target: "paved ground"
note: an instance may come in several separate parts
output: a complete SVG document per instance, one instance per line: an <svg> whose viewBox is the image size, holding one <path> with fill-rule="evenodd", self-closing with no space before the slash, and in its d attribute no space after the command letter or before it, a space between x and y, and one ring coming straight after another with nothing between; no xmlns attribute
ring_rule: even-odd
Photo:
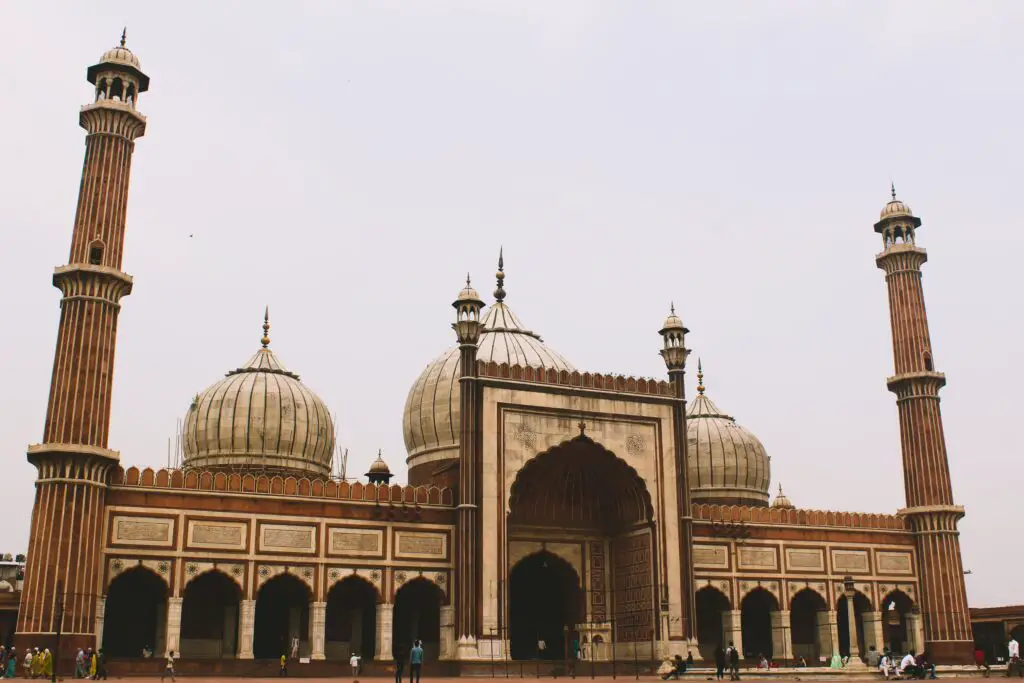
<svg viewBox="0 0 1024 683"><path fill-rule="evenodd" d="M660 680L659 676L642 675L638 678L631 675L614 678L610 676L598 676L592 679L588 676L577 676L580 681L599 681L603 683L618 681L625 683L638 680L653 683ZM433 678L423 677L423 683L496 683L505 677L492 677L471 678L467 677L447 678ZM293 677L297 680L313 682L348 683L373 683L392 680L381 677L373 677L360 680L349 677L327 678L305 678ZM242 679L235 677L178 676L178 678L189 683L237 683ZM779 677L772 676L771 680L780 682L791 681L836 681L838 676L816 676L811 671L807 676ZM994 683L1005 678L1001 672L988 679L956 676L956 680L966 683L985 680ZM569 682L573 678L556 678L546 677L538 679L534 676L527 676L521 679L509 676L508 681L522 680L541 680L551 682L558 681ZM841 677L848 680L884 680L879 676L858 676L850 675ZM127 677L124 679L153 680L156 675ZM243 680L282 680L276 677L248 678ZM697 676L687 676L684 680L701 681L705 679ZM764 677L750 680L764 680L769 677ZM939 679L947 678L939 675Z"/></svg>

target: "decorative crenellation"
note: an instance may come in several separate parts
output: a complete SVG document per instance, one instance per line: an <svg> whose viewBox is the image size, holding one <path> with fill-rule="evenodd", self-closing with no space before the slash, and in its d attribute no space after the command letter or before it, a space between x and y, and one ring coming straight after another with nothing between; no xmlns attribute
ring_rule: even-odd
<svg viewBox="0 0 1024 683"><path fill-rule="evenodd" d="M611 392L669 397L673 395L670 383L663 380L630 377L619 375L547 369L527 367L502 363L478 361L477 366L478 377L501 379L551 385L557 385Z"/></svg>
<svg viewBox="0 0 1024 683"><path fill-rule="evenodd" d="M58 267L54 272L53 283L61 292L63 296L61 303L62 307L72 300L89 300L118 306L121 298L130 294L133 284L132 277L107 266L85 264L75 264Z"/></svg>
<svg viewBox="0 0 1024 683"><path fill-rule="evenodd" d="M715 505L709 504L693 504L692 515L695 521L703 521L760 524L774 524L834 527L910 531L908 519L902 515L890 515L875 513L858 513L759 507Z"/></svg>
<svg viewBox="0 0 1024 683"><path fill-rule="evenodd" d="M346 501L396 505L454 507L454 493L451 489L431 486L408 486L338 482L331 480L259 475L192 470L139 468L130 466L127 470L119 466L111 475L109 483L114 486L211 491L234 493L275 495L342 500Z"/></svg>

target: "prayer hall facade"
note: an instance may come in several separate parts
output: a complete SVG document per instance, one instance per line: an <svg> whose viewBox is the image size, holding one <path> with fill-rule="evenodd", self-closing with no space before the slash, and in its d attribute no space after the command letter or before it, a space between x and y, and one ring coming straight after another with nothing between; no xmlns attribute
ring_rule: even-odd
<svg viewBox="0 0 1024 683"><path fill-rule="evenodd" d="M938 400L946 377L935 369L920 276L927 253L915 242L921 221L894 194L873 226L882 243L875 260L887 283L895 366L887 386L896 395L907 505L889 515L800 510L780 490L771 498L770 458L759 439L713 402L698 363L696 391L687 397L687 330L674 309L652 334L667 367L664 380L582 372L526 325L509 306L503 258L489 306L467 281L453 303L453 346L428 364L409 391L403 421L409 484L392 484L390 468L379 457L362 482L331 478L335 426L324 402L271 350L268 318L250 358L194 396L184 418L182 468L157 470L134 467L108 444L118 315L134 281L122 268L131 159L147 123L137 106L150 81L123 40L86 71L93 100L81 108L85 158L68 262L54 271L53 283L62 292L56 349L43 438L27 451L38 475L16 639L18 646L51 644L59 628L63 658L81 647L103 647L115 662L173 650L185 661L243 662L295 653L314 664L361 654L365 662L392 659L394 650L423 639L428 659L465 672L482 663L575 657L598 662L710 653L730 640L747 656L814 663L835 653L865 655L870 647L925 651L937 662L969 662L973 645L956 524L965 512L953 499Z"/></svg>

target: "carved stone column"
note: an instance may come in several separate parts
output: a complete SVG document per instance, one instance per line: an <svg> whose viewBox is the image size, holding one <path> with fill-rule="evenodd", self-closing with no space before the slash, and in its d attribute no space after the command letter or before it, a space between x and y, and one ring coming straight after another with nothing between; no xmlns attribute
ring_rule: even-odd
<svg viewBox="0 0 1024 683"><path fill-rule="evenodd" d="M865 666L862 659L863 653L863 645L860 641L859 635L857 627L854 594L848 593L846 597L847 605L847 614L849 637L849 659L847 665L848 668L861 668Z"/></svg>
<svg viewBox="0 0 1024 683"><path fill-rule="evenodd" d="M456 655L455 646L455 627L454 623L455 619L454 607L450 605L440 607L440 650L439 659L446 660L454 659Z"/></svg>
<svg viewBox="0 0 1024 683"><path fill-rule="evenodd" d="M253 646L254 630L255 600L241 600L240 605L239 652L238 659L254 659Z"/></svg>
<svg viewBox="0 0 1024 683"><path fill-rule="evenodd" d="M309 635L311 643L311 660L324 660L325 656L324 652L325 634L326 602L311 602L309 612Z"/></svg>
<svg viewBox="0 0 1024 683"><path fill-rule="evenodd" d="M741 616L742 614L741 610L722 611L723 633L723 645L726 646L731 643L743 657L743 645Z"/></svg>
<svg viewBox="0 0 1024 683"><path fill-rule="evenodd" d="M375 641L376 649L376 659L380 661L393 661L393 604L377 604L377 612Z"/></svg>
<svg viewBox="0 0 1024 683"><path fill-rule="evenodd" d="M838 619L838 615L837 611L831 610L827 613L829 614L829 619L831 634L832 647L831 654L839 653Z"/></svg>
<svg viewBox="0 0 1024 683"><path fill-rule="evenodd" d="M103 645L103 635L105 620L105 610L106 596L98 596L96 599L96 609L94 623L95 639L97 652Z"/></svg>
<svg viewBox="0 0 1024 683"><path fill-rule="evenodd" d="M165 651L168 652L174 651L180 658L180 638L183 598L179 597L169 597L167 601L166 616L165 645Z"/></svg>
<svg viewBox="0 0 1024 683"><path fill-rule="evenodd" d="M790 611L787 610L771 612L773 660L780 661L788 660L792 659L792 644L790 620Z"/></svg>

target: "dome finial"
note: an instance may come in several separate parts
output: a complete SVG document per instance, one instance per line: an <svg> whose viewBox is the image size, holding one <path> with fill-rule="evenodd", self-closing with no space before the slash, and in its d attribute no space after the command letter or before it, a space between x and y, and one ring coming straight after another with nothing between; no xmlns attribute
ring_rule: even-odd
<svg viewBox="0 0 1024 683"><path fill-rule="evenodd" d="M261 344L263 348L267 348L270 342L269 333L270 328L269 319L269 305L265 309L265 313L263 325L263 335L261 339Z"/></svg>
<svg viewBox="0 0 1024 683"><path fill-rule="evenodd" d="M122 35L120 41L120 47L125 47L126 43L126 27L124 27L122 33Z"/></svg>
<svg viewBox="0 0 1024 683"><path fill-rule="evenodd" d="M471 285L471 281L470 274L471 273L467 272L466 282L466 286L468 289Z"/></svg>
<svg viewBox="0 0 1024 683"><path fill-rule="evenodd" d="M699 395L703 396L705 391L705 387L703 384L703 377L702 362L700 358L698 358L698 368L697 377L698 381L697 390Z"/></svg>
<svg viewBox="0 0 1024 683"><path fill-rule="evenodd" d="M896 194L895 190L894 183L895 182L891 181L891 196L892 200L896 200Z"/></svg>
<svg viewBox="0 0 1024 683"><path fill-rule="evenodd" d="M503 245L499 250L499 254L498 269L496 274L497 284L494 294L495 299L499 303L503 301L506 295L503 285L505 276L503 269Z"/></svg>
<svg viewBox="0 0 1024 683"><path fill-rule="evenodd" d="M675 315L674 301L670 302L670 313L673 315Z"/></svg>

